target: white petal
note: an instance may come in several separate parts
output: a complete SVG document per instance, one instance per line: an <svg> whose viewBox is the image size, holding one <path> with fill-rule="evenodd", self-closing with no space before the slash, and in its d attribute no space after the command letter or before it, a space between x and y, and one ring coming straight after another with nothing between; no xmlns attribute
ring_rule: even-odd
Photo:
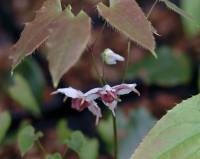
<svg viewBox="0 0 200 159"><path fill-rule="evenodd" d="M84 95L87 100L94 100L100 97L100 96L99 92L103 89L101 88L95 88L93 89L92 89L85 93Z"/></svg>
<svg viewBox="0 0 200 159"><path fill-rule="evenodd" d="M99 123L99 118L103 117L102 116L101 110L98 106L96 102L92 101L91 100L91 104L88 108L89 111L93 113L92 114L96 116L96 123L95 121L96 125Z"/></svg>
<svg viewBox="0 0 200 159"><path fill-rule="evenodd" d="M139 95L140 95L139 91L134 87L138 86L135 84L119 84L121 85L117 85L113 87L113 88L119 96L120 95L128 94L133 91L134 92Z"/></svg>
<svg viewBox="0 0 200 159"><path fill-rule="evenodd" d="M115 109L117 106L118 101L116 100L115 99L112 103L108 103L103 101L103 102L112 112L115 117Z"/></svg>
<svg viewBox="0 0 200 159"><path fill-rule="evenodd" d="M117 61L124 61L125 60L124 57L123 57L118 54L117 54L110 49L106 49L102 54L103 60L104 60L106 64L108 64L112 65L117 63Z"/></svg>
<svg viewBox="0 0 200 159"><path fill-rule="evenodd" d="M56 94L60 93L64 94L68 97L74 98L78 98L83 96L83 93L82 92L71 87L66 88L56 89L58 90L54 92L51 94Z"/></svg>

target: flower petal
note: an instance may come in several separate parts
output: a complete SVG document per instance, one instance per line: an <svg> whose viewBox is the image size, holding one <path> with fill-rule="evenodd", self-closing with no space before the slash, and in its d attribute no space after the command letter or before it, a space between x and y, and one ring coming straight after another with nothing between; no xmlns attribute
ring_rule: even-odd
<svg viewBox="0 0 200 159"><path fill-rule="evenodd" d="M103 62L104 60L106 64L108 64L112 65L117 63L117 61L124 61L125 60L124 57L123 57L118 54L117 54L110 49L106 49L102 54Z"/></svg>
<svg viewBox="0 0 200 159"><path fill-rule="evenodd" d="M96 125L99 123L99 118L103 117L102 116L101 109L100 109L95 101L91 101L90 104L90 106L88 106L88 109L91 113L92 111L92 114L96 116L96 123L95 121Z"/></svg>
<svg viewBox="0 0 200 159"><path fill-rule="evenodd" d="M103 102L107 107L108 105L108 107L112 112L115 117L115 109L117 106L118 101L117 100L113 100L113 102L109 103L103 101Z"/></svg>
<svg viewBox="0 0 200 159"><path fill-rule="evenodd" d="M60 93L64 94L68 97L75 98L79 98L83 96L83 93L82 92L71 87L66 88L57 89L57 91L56 91L51 94L56 94Z"/></svg>
<svg viewBox="0 0 200 159"><path fill-rule="evenodd" d="M140 95L139 91L135 88L137 85L138 84L119 84L121 85L117 85L113 87L112 87L116 92L119 96L120 95L128 94L133 91L134 92L139 95L137 96L141 96Z"/></svg>
<svg viewBox="0 0 200 159"><path fill-rule="evenodd" d="M100 96L99 92L103 89L101 88L95 88L93 89L92 89L85 93L84 95L87 100L94 100L100 97Z"/></svg>

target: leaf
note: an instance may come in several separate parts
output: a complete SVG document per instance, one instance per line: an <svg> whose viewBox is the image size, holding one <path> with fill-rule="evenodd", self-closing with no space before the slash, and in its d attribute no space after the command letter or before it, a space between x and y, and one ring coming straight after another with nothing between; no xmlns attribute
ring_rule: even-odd
<svg viewBox="0 0 200 159"><path fill-rule="evenodd" d="M200 100L200 94L199 94L179 104L173 109L166 114L154 127L148 134L135 152L130 159L196 159L200 158Z"/></svg>
<svg viewBox="0 0 200 159"><path fill-rule="evenodd" d="M42 101L44 91L45 83L45 79L42 71L38 63L33 58L29 57L27 58L25 58L21 64L17 67L15 72L20 74L21 75L26 79L34 95L35 96L38 103L41 103Z"/></svg>
<svg viewBox="0 0 200 159"><path fill-rule="evenodd" d="M112 152L113 146L113 128L112 130L113 125L112 116L110 116L106 119L101 121L98 125L97 129L100 136L103 141L105 142L107 151L110 152ZM117 115L118 117L118 114Z"/></svg>
<svg viewBox="0 0 200 159"><path fill-rule="evenodd" d="M191 75L191 63L189 57L182 53L178 55L174 54L172 50L172 49L166 46L164 46L157 50L158 54L159 60L156 60L150 56L135 64L129 67L129 69L127 75L127 79L131 79L135 78L139 76L147 85L154 84L165 86L174 86L187 83L190 79Z"/></svg>
<svg viewBox="0 0 200 159"><path fill-rule="evenodd" d="M78 61L83 52L86 47L90 37L91 24L90 23L90 18L82 11L76 16L75 17L71 11L71 7L67 7L61 16L55 20L55 21L52 25L52 30L55 30L54 31L46 43L47 49L46 47L45 51L49 64L49 68L52 76L54 87L58 85L60 78Z"/></svg>
<svg viewBox="0 0 200 159"><path fill-rule="evenodd" d="M69 147L70 148L74 151L79 154L79 151L80 153L82 147L83 147L85 143L85 139L83 134L79 131L76 131L72 133L70 137L70 139L66 139L65 142Z"/></svg>
<svg viewBox="0 0 200 159"><path fill-rule="evenodd" d="M59 122L57 126L57 134L59 139L62 144L63 142L64 141L69 138L70 138L70 137L72 133L72 132L68 127L67 121L66 120L63 120L59 121Z"/></svg>
<svg viewBox="0 0 200 159"><path fill-rule="evenodd" d="M164 2L167 7L175 12L189 20L193 21L193 17L186 12L180 8L178 7L173 3L168 0L161 0L159 1Z"/></svg>
<svg viewBox="0 0 200 159"><path fill-rule="evenodd" d="M155 41L151 31L152 27L150 23L145 16L143 12L136 2L135 0L118 0L115 2L113 2L111 7L108 7L101 3L98 4L97 8L100 14L108 23L119 31L121 32L129 38L150 51L156 56L155 51L154 53L155 45Z"/></svg>
<svg viewBox="0 0 200 159"><path fill-rule="evenodd" d="M185 31L190 35L194 35L200 32L200 31L199 27L198 29L196 24L197 23L200 24L200 11L199 7L200 5L200 1L198 0L181 0L180 3L181 1L181 6L183 9L184 10L192 15L193 18L196 23L195 23L193 22L188 22L186 19L182 18L182 19L184 26Z"/></svg>
<svg viewBox="0 0 200 159"><path fill-rule="evenodd" d="M121 124L118 125L118 133L125 134L127 134L123 136L125 137L121 137L119 147L119 158L122 159L128 159L132 153L138 146L139 144L146 135L150 129L154 126L155 122L155 120L147 109L145 109L142 107L143 108L136 109L129 111L128 116L126 115L128 114L124 114L120 113L123 115L117 114L118 124L119 122L119 120L125 120L125 123Z"/></svg>
<svg viewBox="0 0 200 159"><path fill-rule="evenodd" d="M62 156L58 153L53 154L55 155L47 155L45 159L62 159Z"/></svg>
<svg viewBox="0 0 200 159"><path fill-rule="evenodd" d="M40 115L40 109L38 104L32 92L30 87L27 82L21 75L17 74L15 74L14 77L14 85L13 85L8 88L8 92L11 98L17 102L23 107L27 110L31 112L36 116Z"/></svg>
<svg viewBox="0 0 200 159"><path fill-rule="evenodd" d="M37 139L38 141L38 138L42 136L42 133L40 132L35 134L35 131L33 127L28 125L29 126L24 127L19 131L18 138L18 143L21 154L23 156L31 149L34 144Z"/></svg>
<svg viewBox="0 0 200 159"><path fill-rule="evenodd" d="M6 133L8 130L10 126L11 122L11 117L9 113L10 112L4 111L6 112L0 112L0 144L1 142L4 138L6 134Z"/></svg>
<svg viewBox="0 0 200 159"><path fill-rule="evenodd" d="M20 62L21 62L24 57L29 55L43 43L47 39L49 35L48 28L49 24L60 14L62 10L60 0L46 0L43 5L39 11L37 11L35 18L32 22L26 24L24 29L19 40L17 42L11 49L11 54L13 61L12 65L12 69L13 71Z"/></svg>
<svg viewBox="0 0 200 159"><path fill-rule="evenodd" d="M65 143L69 146L68 147L74 151L79 155L80 159L94 159L98 158L98 151L99 145L97 140L95 139L89 139L84 136L80 131L76 131L72 133L70 138L66 140L65 139Z"/></svg>

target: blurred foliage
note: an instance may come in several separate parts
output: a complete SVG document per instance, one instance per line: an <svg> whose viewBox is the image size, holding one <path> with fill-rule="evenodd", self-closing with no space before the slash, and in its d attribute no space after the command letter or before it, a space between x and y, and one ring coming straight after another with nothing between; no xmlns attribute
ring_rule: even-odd
<svg viewBox="0 0 200 159"><path fill-rule="evenodd" d="M132 159L146 159L144 158L152 159L156 159L160 158L165 159L173 158L180 159L187 158L196 159L200 158L200 154L199 152L200 146L199 142L200 134L200 117L199 119L200 113L199 109L200 98L200 94L192 97L186 100L179 104L173 109L171 110L160 120L157 123L144 139L132 157Z"/></svg>
<svg viewBox="0 0 200 159"><path fill-rule="evenodd" d="M113 136L114 138L113 133L114 135L113 130L113 125L112 116L110 115L107 119L101 120L100 123L99 123L97 128L98 132L102 139L105 143L107 152L111 154L113 149Z"/></svg>
<svg viewBox="0 0 200 159"><path fill-rule="evenodd" d="M53 155L47 155L45 159L62 159L62 156L58 153L57 153Z"/></svg>
<svg viewBox="0 0 200 159"><path fill-rule="evenodd" d="M128 113L128 115L125 115L122 111L118 110L117 113L117 125L118 129L119 147L119 159L123 159L128 158L131 156L133 150L136 149L139 144L142 140L142 139L148 132L151 127L153 127L155 120L149 113L146 109L142 108L134 110L133 110ZM101 121L98 126L98 131L100 135L100 136L106 145L107 152L109 152L109 154L112 154L113 144L113 133L112 116L109 116L108 118Z"/></svg>
<svg viewBox="0 0 200 159"><path fill-rule="evenodd" d="M10 112L4 111L5 112L0 112L0 145L5 136L7 131L8 131L9 128L11 123L11 117L9 113Z"/></svg>
<svg viewBox="0 0 200 159"><path fill-rule="evenodd" d="M62 144L64 142L70 149L74 151L79 155L80 159L96 159L99 154L98 152L99 150L99 144L97 139L91 139L85 136L82 132L78 131L73 131L67 127L67 121L63 120L62 120L58 123L57 130L57 134ZM88 150L90 150L90 153L88 153Z"/></svg>
<svg viewBox="0 0 200 159"><path fill-rule="evenodd" d="M14 80L14 84L12 85L8 88L8 92L11 98L17 102L27 110L34 114L35 116L39 116L40 114L40 110L39 105L34 96L29 84L28 83L26 79L19 74L16 74L13 76Z"/></svg>
<svg viewBox="0 0 200 159"><path fill-rule="evenodd" d="M158 58L158 60L156 60L152 57L151 56L147 57L141 61L129 67L129 69L127 75L127 79L131 79L136 78L139 76L145 83L149 85L151 84L155 84L163 86L172 86L184 84L188 82L190 80L191 76L191 70L192 70L190 61L189 57L182 53L177 55L178 54L175 54L171 48L166 46L163 46L157 50Z"/></svg>
<svg viewBox="0 0 200 159"><path fill-rule="evenodd" d="M35 129L32 126L28 125L19 130L18 139L19 148L22 156L26 155L24 154L26 153L31 149L35 142L36 141L41 137L44 135L40 132L35 133Z"/></svg>
<svg viewBox="0 0 200 159"><path fill-rule="evenodd" d="M66 120L62 119L64 120L59 121L57 125L57 133L59 141L63 144L66 139L69 138L72 132L73 131L68 128L68 124Z"/></svg>
<svg viewBox="0 0 200 159"><path fill-rule="evenodd" d="M200 5L200 1L198 0L181 0L181 7L187 12L191 14L194 20L193 22L189 22L183 18L182 20L184 25L184 28L187 34L188 33L190 35L195 35L200 32L200 27L199 29L200 23L200 11L199 7Z"/></svg>
<svg viewBox="0 0 200 159"><path fill-rule="evenodd" d="M16 68L15 72L20 74L21 75L26 79L28 83L31 88L34 95L35 96L38 103L42 103L42 99L45 86L45 81L43 71L42 71L40 66L39 65L35 60L35 59L31 57L26 57L28 58L24 59L22 63Z"/></svg>

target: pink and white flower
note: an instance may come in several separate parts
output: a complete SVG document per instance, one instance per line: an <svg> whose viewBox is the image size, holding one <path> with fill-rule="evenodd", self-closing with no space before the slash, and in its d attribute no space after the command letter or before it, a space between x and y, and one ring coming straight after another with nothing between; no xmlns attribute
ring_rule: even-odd
<svg viewBox="0 0 200 159"><path fill-rule="evenodd" d="M134 92L138 95L140 95L139 91L136 88L137 85L135 84L121 84L112 87L108 85L106 85L102 88L96 88L92 89L86 93L88 97L92 98L93 100L98 98L99 97L100 97L103 103L112 111L113 115L115 115L115 111L114 111L119 101L121 101L119 97L121 95L129 94L130 92Z"/></svg>
<svg viewBox="0 0 200 159"><path fill-rule="evenodd" d="M102 116L101 110L100 109L97 104L94 100L95 99L97 99L93 97L97 97L97 98L99 97L95 95L91 92L90 94L90 92L86 94L85 94L79 90L77 90L71 87L67 87L69 88L63 88L59 89L51 94L56 94L61 93L68 97L72 98L72 108L78 111L82 111L87 108L88 108L89 111L93 113L92 114L96 116L96 124L98 124L99 120Z"/></svg>

